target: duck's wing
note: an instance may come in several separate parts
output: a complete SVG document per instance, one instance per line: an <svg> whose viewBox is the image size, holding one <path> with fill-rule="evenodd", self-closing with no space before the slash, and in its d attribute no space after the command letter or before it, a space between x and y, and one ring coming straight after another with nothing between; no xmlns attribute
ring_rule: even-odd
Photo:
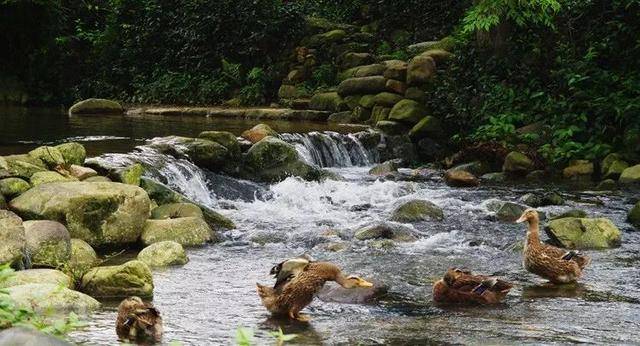
<svg viewBox="0 0 640 346"><path fill-rule="evenodd" d="M274 286L274 290L280 288L287 282L305 270L309 264L313 262L313 260L310 256L306 255L301 256L286 260L278 264L272 268L270 273L276 277L276 282Z"/></svg>
<svg viewBox="0 0 640 346"><path fill-rule="evenodd" d="M590 262L590 258L579 251L575 250L568 250L559 248L546 244L542 247L545 254L553 258L558 259L562 261L575 261L581 269L587 266Z"/></svg>

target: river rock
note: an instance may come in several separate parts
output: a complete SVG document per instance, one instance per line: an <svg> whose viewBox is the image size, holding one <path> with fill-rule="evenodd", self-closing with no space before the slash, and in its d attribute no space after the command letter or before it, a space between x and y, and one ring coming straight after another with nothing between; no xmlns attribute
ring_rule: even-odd
<svg viewBox="0 0 640 346"><path fill-rule="evenodd" d="M56 221L40 220L35 221L23 221L26 243L26 251L30 254L32 265L40 267L51 267L56 268L62 266L69 260L71 253L71 245L69 233L64 225Z"/></svg>
<svg viewBox="0 0 640 346"><path fill-rule="evenodd" d="M486 173L490 172L491 168L490 164L484 161L474 161L458 165L450 169L451 171L458 170L463 170L468 172L476 176L481 176Z"/></svg>
<svg viewBox="0 0 640 346"><path fill-rule="evenodd" d="M564 247L574 249L603 249L618 246L621 242L621 232L608 218L572 218L571 217L552 220L545 229L546 232L553 241Z"/></svg>
<svg viewBox="0 0 640 346"><path fill-rule="evenodd" d="M383 62L386 68L384 72L384 77L388 79L392 79L402 81L406 80L407 71L408 65L405 61L399 60L388 60Z"/></svg>
<svg viewBox="0 0 640 346"><path fill-rule="evenodd" d="M146 246L157 242L171 240L179 243L184 246L199 246L211 241L212 231L206 222L200 217L183 217L174 219L154 220L151 219L146 221L141 237L142 241Z"/></svg>
<svg viewBox="0 0 640 346"><path fill-rule="evenodd" d="M229 132L223 131L202 131L198 137L212 141L217 143L223 146L230 152L233 157L239 157L241 152L240 145L237 137L233 134Z"/></svg>
<svg viewBox="0 0 640 346"><path fill-rule="evenodd" d="M42 172L37 172L32 175L30 179L31 185L35 187L39 185L57 182L66 182L75 181L75 179L68 178L56 172L50 171L46 171Z"/></svg>
<svg viewBox="0 0 640 346"><path fill-rule="evenodd" d="M433 59L436 63L436 64L444 62L453 58L454 54L442 49L430 49L420 54L420 56L425 57L429 57Z"/></svg>
<svg viewBox="0 0 640 346"><path fill-rule="evenodd" d="M93 176L95 177L90 177L83 180L85 182L111 182L113 181L109 178L105 176Z"/></svg>
<svg viewBox="0 0 640 346"><path fill-rule="evenodd" d="M596 186L595 190L600 191L611 191L616 190L618 186L616 181L612 179L606 179L602 181Z"/></svg>
<svg viewBox="0 0 640 346"><path fill-rule="evenodd" d="M338 89L337 91L339 95L344 96L352 95L375 94L382 92L386 90L386 79L382 76L370 76L368 77L364 77L350 78L343 81L338 85Z"/></svg>
<svg viewBox="0 0 640 346"><path fill-rule="evenodd" d="M389 115L389 119L402 122L407 123L412 125L417 123L425 117L426 111L423 106L412 100L404 99L394 105Z"/></svg>
<svg viewBox="0 0 640 346"><path fill-rule="evenodd" d="M32 157L28 155L11 155L3 157L6 162L8 174L10 176L22 178L28 180L34 173L38 172L47 171L46 165L40 160Z"/></svg>
<svg viewBox="0 0 640 346"><path fill-rule="evenodd" d="M68 111L69 115L84 114L124 114L124 109L118 102L106 99L91 98L79 102L74 104Z"/></svg>
<svg viewBox="0 0 640 346"><path fill-rule="evenodd" d="M563 169L563 178L573 179L590 178L594 171L594 166L592 162L585 160L573 160L567 167Z"/></svg>
<svg viewBox="0 0 640 346"><path fill-rule="evenodd" d="M0 332L0 345L7 346L72 346L72 344L66 341L56 337L36 330L32 328L20 327L11 327Z"/></svg>
<svg viewBox="0 0 640 346"><path fill-rule="evenodd" d="M403 160L401 159L392 159L394 160L389 160L375 166L370 169L368 173L371 175L382 176L386 175L391 174L397 171L397 169L401 167Z"/></svg>
<svg viewBox="0 0 640 346"><path fill-rule="evenodd" d="M513 222L517 220L528 207L525 205L507 201L503 201L495 199L490 199L483 203L488 210L495 213L496 217L501 221L508 222Z"/></svg>
<svg viewBox="0 0 640 346"><path fill-rule="evenodd" d="M534 208L543 206L556 205L563 205L565 201L562 196L555 192L547 192L549 193L540 194L530 193L523 195L520 199L520 201L529 206Z"/></svg>
<svg viewBox="0 0 640 346"><path fill-rule="evenodd" d="M587 214L584 210L576 209L571 209L569 210L564 212L560 214L554 216L550 218L550 220L554 220L564 218L570 217L577 218L586 218Z"/></svg>
<svg viewBox="0 0 640 346"><path fill-rule="evenodd" d="M331 114L327 120L328 123L340 123L345 124L352 123L353 121L352 111L345 111L343 112L335 113Z"/></svg>
<svg viewBox="0 0 640 346"><path fill-rule="evenodd" d="M62 155L67 165L83 165L86 158L86 151L83 145L75 142L68 142L55 146L55 147Z"/></svg>
<svg viewBox="0 0 640 346"><path fill-rule="evenodd" d="M170 219L184 217L195 217L204 218L202 211L197 205L190 203L172 203L159 206L155 208L151 211L151 219Z"/></svg>
<svg viewBox="0 0 640 346"><path fill-rule="evenodd" d="M383 64L371 64L370 65L366 65L350 68L338 74L338 81L342 81L349 78L358 77L367 77L372 76L383 75L386 68Z"/></svg>
<svg viewBox="0 0 640 346"><path fill-rule="evenodd" d="M619 181L619 183L624 184L640 184L640 164L624 169L620 176Z"/></svg>
<svg viewBox="0 0 640 346"><path fill-rule="evenodd" d="M386 135L401 135L407 132L408 127L404 124L399 122L393 121L383 120L379 121L375 124L375 128L380 131Z"/></svg>
<svg viewBox="0 0 640 346"><path fill-rule="evenodd" d="M616 160L611 163L608 168L606 172L604 173L603 178L608 179L618 179L624 170L628 168L629 164L626 162L622 160Z"/></svg>
<svg viewBox="0 0 640 346"><path fill-rule="evenodd" d="M135 163L124 167L115 169L110 175L117 181L129 185L140 186L141 178L144 172L144 167L139 163ZM200 158L197 154L193 153L196 161Z"/></svg>
<svg viewBox="0 0 640 346"><path fill-rule="evenodd" d="M376 94L373 101L375 105L386 107L392 107L403 99L403 96L394 93L388 92L383 92Z"/></svg>
<svg viewBox="0 0 640 346"><path fill-rule="evenodd" d="M92 268L98 265L99 261L97 255L95 251L89 244L84 241L80 239L71 239L71 254L68 263L69 268L76 272L83 273Z"/></svg>
<svg viewBox="0 0 640 346"><path fill-rule="evenodd" d="M311 180L316 179L319 175L318 170L305 163L298 157L298 153L292 145L274 137L266 137L252 146L246 154L245 159L245 168L249 176L264 181L273 182L282 180L289 176L297 176L307 180Z"/></svg>
<svg viewBox="0 0 640 346"><path fill-rule="evenodd" d="M445 172L444 178L447 185L455 187L471 187L479 185L479 181L477 177L471 173L467 171L459 169L449 170Z"/></svg>
<svg viewBox="0 0 640 346"><path fill-rule="evenodd" d="M11 263L16 263L22 259L26 243L22 219L12 212L7 210L0 210L0 264Z"/></svg>
<svg viewBox="0 0 640 346"><path fill-rule="evenodd" d="M534 168L534 164L532 160L522 153L515 151L511 151L505 158L503 166L503 172L510 174L524 175L533 170Z"/></svg>
<svg viewBox="0 0 640 346"><path fill-rule="evenodd" d="M31 188L31 185L23 179L13 177L11 178L0 179L0 193L9 199L11 199L25 192Z"/></svg>
<svg viewBox="0 0 640 346"><path fill-rule="evenodd" d="M344 54L341 58L341 65L342 69L347 69L352 68L357 66L361 66L369 64L373 62L373 56L369 53L359 53L351 52Z"/></svg>
<svg viewBox="0 0 640 346"><path fill-rule="evenodd" d="M374 302L377 299L386 295L389 287L379 282L373 282L374 286L370 288L359 288L347 289L335 284L328 284L324 285L317 295L319 299L325 302L333 302L347 304L362 304Z"/></svg>
<svg viewBox="0 0 640 346"><path fill-rule="evenodd" d="M326 111L333 112L339 112L346 109L346 105L342 97L336 92L328 92L324 93L317 93L311 98L309 107L314 110Z"/></svg>
<svg viewBox="0 0 640 346"><path fill-rule="evenodd" d="M430 201L416 199L406 202L395 208L390 219L393 221L406 223L411 222L415 222L431 220L441 220L445 217L442 209Z"/></svg>
<svg viewBox="0 0 640 346"><path fill-rule="evenodd" d="M428 136L434 138L442 137L443 131L440 120L438 118L431 116L426 116L416 124L413 127L409 132L409 136L414 139L418 140Z"/></svg>
<svg viewBox="0 0 640 346"><path fill-rule="evenodd" d="M405 92L405 98L413 100L421 104L423 104L427 101L427 97L425 92L419 88L415 87L408 87Z"/></svg>
<svg viewBox="0 0 640 346"><path fill-rule="evenodd" d="M272 129L268 125L260 123L256 125L252 128L243 132L241 135L241 137L246 139L252 143L256 143L268 136L274 137L278 137L278 133Z"/></svg>
<svg viewBox="0 0 640 346"><path fill-rule="evenodd" d="M628 222L635 226L636 228L640 228L640 202L639 202L635 204L635 205L629 212L627 218Z"/></svg>
<svg viewBox="0 0 640 346"><path fill-rule="evenodd" d="M8 206L6 200L4 196L0 193L0 210L5 209L7 209Z"/></svg>
<svg viewBox="0 0 640 346"><path fill-rule="evenodd" d="M428 56L419 55L410 60L407 67L407 84L411 86L421 85L429 81L435 73L436 69L436 64L434 59Z"/></svg>
<svg viewBox="0 0 640 346"><path fill-rule="evenodd" d="M371 115L370 122L374 124L377 124L378 122L383 121L388 119L391 108L380 106L374 106L372 110Z"/></svg>
<svg viewBox="0 0 640 346"><path fill-rule="evenodd" d="M405 94L407 87L406 83L396 80L392 79L388 79L386 83L387 90L391 92L403 95Z"/></svg>
<svg viewBox="0 0 640 346"><path fill-rule="evenodd" d="M49 313L53 312L60 313L67 313L72 312L84 315L99 308L100 304L97 300L85 294L61 286L56 284L46 284L33 283L9 287L6 290L11 298L17 305L28 309L32 309L38 313Z"/></svg>
<svg viewBox="0 0 640 346"><path fill-rule="evenodd" d="M17 271L5 281L0 283L0 288L4 288L9 287L27 284L49 284L66 287L67 288L73 288L73 281L69 276L59 270L51 269L29 269L27 270L23 270Z"/></svg>
<svg viewBox="0 0 640 346"><path fill-rule="evenodd" d="M81 290L94 297L104 298L127 297L131 296L148 297L152 297L154 285L151 272L149 266L142 261L132 260L121 265L96 267L90 270L82 276Z"/></svg>
<svg viewBox="0 0 640 346"><path fill-rule="evenodd" d="M137 259L145 263L151 267L159 267L175 265L185 265L188 261L187 255L181 244L173 241L161 241L150 245L141 250L137 257Z"/></svg>
<svg viewBox="0 0 640 346"><path fill-rule="evenodd" d="M371 110L363 107L361 106L357 106L353 111L353 119L354 119L359 122L364 122L370 119L371 117Z"/></svg>
<svg viewBox="0 0 640 346"><path fill-rule="evenodd" d="M58 166L64 165L65 161L62 154L57 148L49 146L42 146L37 148L30 151L28 155L43 162L48 168L52 169Z"/></svg>
<svg viewBox="0 0 640 346"><path fill-rule="evenodd" d="M494 183L501 183L506 181L507 179L505 173L501 172L491 172L493 173L488 173L481 176L480 178L484 181L486 181Z"/></svg>
<svg viewBox="0 0 640 346"><path fill-rule="evenodd" d="M117 183L68 182L43 184L33 188L14 199L10 203L11 208L19 214L31 219L47 219L62 222L67 228L72 237L83 239L93 246L112 244L134 243L140 236L145 221L149 214L150 199L145 191L139 187Z"/></svg>
<svg viewBox="0 0 640 346"><path fill-rule="evenodd" d="M85 180L89 178L97 176L98 174L94 169L87 167L77 165L73 164L68 169L69 174L73 177L79 180Z"/></svg>
<svg viewBox="0 0 640 346"><path fill-rule="evenodd" d="M381 239L389 239L404 242L411 242L417 240L417 238L411 228L399 224L387 223L371 225L360 229L355 233L354 237L359 240Z"/></svg>
<svg viewBox="0 0 640 346"><path fill-rule="evenodd" d="M362 107L369 109L373 108L375 105L375 95L362 95L359 101L359 105Z"/></svg>

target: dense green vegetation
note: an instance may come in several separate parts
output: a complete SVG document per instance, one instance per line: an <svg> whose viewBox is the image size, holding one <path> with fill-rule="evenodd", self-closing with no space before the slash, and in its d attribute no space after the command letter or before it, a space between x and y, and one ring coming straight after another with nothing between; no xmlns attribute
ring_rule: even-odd
<svg viewBox="0 0 640 346"><path fill-rule="evenodd" d="M0 3L0 39L6 48L0 56L0 78L6 94L14 90L28 91L28 103L70 103L78 99L99 95L129 102L192 104L267 104L274 100L281 81L288 71L286 58L307 32L304 17L313 16L362 26L378 37L376 53L402 59L410 58L405 49L408 44L453 35L458 42L453 60L442 66L429 94L428 103L433 114L443 118L455 128L453 139L462 144L478 141L497 141L509 145L523 143L539 149L542 157L558 163L577 158L594 158L636 142L640 132L637 114L640 106L640 0L537 0L533 1L493 0L476 1L368 0L331 1L323 0L190 1L124 0L95 1L41 0L5 0ZM314 69L312 78L303 86L310 92L336 85L335 71L329 65ZM529 131L517 131L519 127L530 124Z"/></svg>

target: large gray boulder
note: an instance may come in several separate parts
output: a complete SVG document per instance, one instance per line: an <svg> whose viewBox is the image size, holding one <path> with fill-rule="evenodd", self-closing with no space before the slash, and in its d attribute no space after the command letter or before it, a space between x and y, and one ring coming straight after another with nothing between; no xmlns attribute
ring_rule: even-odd
<svg viewBox="0 0 640 346"><path fill-rule="evenodd" d="M97 267L90 270L82 276L81 290L94 297L107 298L136 296L145 297L152 297L154 288L152 274L149 267L143 262L136 260L132 260L121 265Z"/></svg>
<svg viewBox="0 0 640 346"><path fill-rule="evenodd" d="M69 182L44 184L31 189L10 202L10 207L20 215L28 219L42 219L55 220L64 224L73 238L79 238L86 241L93 246L129 243L136 242L142 231L145 221L149 214L150 200L146 192L139 187L118 183Z"/></svg>
<svg viewBox="0 0 640 346"><path fill-rule="evenodd" d="M69 115L86 114L122 114L124 111L123 107L117 102L112 100L95 98L90 98L76 103L68 111Z"/></svg>
<svg viewBox="0 0 640 346"><path fill-rule="evenodd" d="M567 217L550 221L545 231L553 241L564 247L574 249L603 249L618 246L620 245L622 235L619 229L614 225L612 221L606 218L581 218Z"/></svg>
<svg viewBox="0 0 640 346"><path fill-rule="evenodd" d="M55 284L41 283L30 283L21 285L13 286L6 289L9 295L18 306L34 310L39 313L48 313L55 312L64 313L73 312L79 314L86 314L99 308L101 304L93 298L85 294Z"/></svg>
<svg viewBox="0 0 640 346"><path fill-rule="evenodd" d="M61 286L68 288L73 288L73 281L69 276L59 270L51 269L29 269L27 270L23 270L17 271L5 281L0 283L0 288L3 288L33 283L42 284L51 284Z"/></svg>
<svg viewBox="0 0 640 346"><path fill-rule="evenodd" d="M14 263L20 261L23 257L24 250L26 245L24 230L22 219L11 211L4 210L0 210L0 264L9 263Z"/></svg>
<svg viewBox="0 0 640 346"><path fill-rule="evenodd" d="M64 225L56 221L42 220L36 220L32 221L24 221L23 224L25 232L26 244L27 253L30 255L32 265L36 267L48 267L57 268L67 263L71 254L71 244L69 232Z"/></svg>
<svg viewBox="0 0 640 346"><path fill-rule="evenodd" d="M66 341L51 335L46 334L31 328L21 327L11 327L0 332L0 345L7 346L72 346L72 344Z"/></svg>

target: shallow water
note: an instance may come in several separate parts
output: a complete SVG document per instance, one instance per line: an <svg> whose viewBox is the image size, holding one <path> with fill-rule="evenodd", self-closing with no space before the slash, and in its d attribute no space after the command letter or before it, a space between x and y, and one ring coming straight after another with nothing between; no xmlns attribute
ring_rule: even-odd
<svg viewBox="0 0 640 346"><path fill-rule="evenodd" d="M155 157L157 170L147 173L157 179L170 177L172 186L193 198L218 209L236 222L238 229L225 233L223 242L187 250L190 262L184 266L154 270L154 302L164 316L166 342L177 340L184 344L205 345L233 345L236 328L243 326L254 330L256 344L274 344L269 332L281 327L286 332L300 335L290 343L307 345L366 344L420 345L433 343L510 344L556 344L577 343L636 344L640 333L640 271L640 234L624 221L634 196L629 192L597 193L560 186L486 186L468 189L453 189L440 182L417 182L372 180L367 174L368 167L338 167L330 169L346 178L342 181L304 182L293 178L271 185L249 183L212 174L175 159ZM559 288L547 287L542 281L522 269L520 247L525 231L525 226L494 221L482 202L491 198L515 200L525 193L540 189L560 191L568 201L566 205L542 208L548 215L574 208L585 209L590 215L609 217L623 232L623 244L618 248L602 251L587 251L593 261L579 285ZM305 252L317 259L335 262L347 272L387 285L388 293L377 301L365 304L345 304L317 299L304 311L313 319L307 324L272 319L262 306L255 290L255 283L272 284L268 271L275 262ZM517 284L501 306L489 308L439 308L431 303L431 285L450 266L466 267L482 273L499 275ZM381 249L375 248L374 243L354 240L350 237L359 227L387 219L397 203L412 198L428 199L444 208L445 220L408 225L420 236L418 241ZM75 342L108 346L117 342L114 331L115 303L108 303L90 319L88 327L71 335ZM163 128L157 132L150 130L137 139L179 132ZM327 251L327 244L344 242L346 249L338 252ZM111 155L102 158L113 161L126 160L129 156ZM76 136L75 131L53 139ZM350 209L370 203L370 208ZM586 203L598 199L602 204Z"/></svg>

